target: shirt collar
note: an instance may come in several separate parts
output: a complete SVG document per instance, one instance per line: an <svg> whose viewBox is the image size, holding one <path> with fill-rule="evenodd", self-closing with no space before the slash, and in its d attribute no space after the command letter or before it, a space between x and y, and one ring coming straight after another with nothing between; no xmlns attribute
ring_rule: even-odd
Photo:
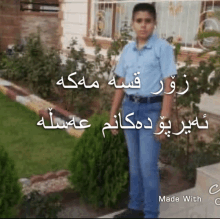
<svg viewBox="0 0 220 219"><path fill-rule="evenodd" d="M152 48L153 44L153 42L157 39L157 35L154 33L153 33L143 47L144 48ZM133 44L133 50L138 50L137 45L137 38L135 38L135 40Z"/></svg>

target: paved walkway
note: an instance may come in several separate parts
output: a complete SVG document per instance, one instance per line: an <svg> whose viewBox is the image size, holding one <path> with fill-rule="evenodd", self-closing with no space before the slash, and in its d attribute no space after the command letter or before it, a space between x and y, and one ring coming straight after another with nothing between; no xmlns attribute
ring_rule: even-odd
<svg viewBox="0 0 220 219"><path fill-rule="evenodd" d="M73 118L74 116L75 123L78 127L81 119L75 115L43 99L36 95L28 93L27 91L11 82L4 79L0 78L0 91L11 99L23 105L33 111L38 115L46 120L50 121L49 112L49 108L52 108L52 116L53 124L58 124L62 127L64 122L70 122ZM64 129L67 133L71 135L76 137L80 137L83 133L85 129L75 129L75 126L71 125L70 125L68 127Z"/></svg>

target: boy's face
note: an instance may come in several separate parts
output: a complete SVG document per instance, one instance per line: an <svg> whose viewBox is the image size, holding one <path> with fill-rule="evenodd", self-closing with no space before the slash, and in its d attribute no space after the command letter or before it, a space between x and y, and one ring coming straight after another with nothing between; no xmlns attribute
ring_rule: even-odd
<svg viewBox="0 0 220 219"><path fill-rule="evenodd" d="M134 14L134 20L132 21L132 25L133 29L135 32L138 39L148 40L146 39L153 33L156 23L156 22L153 17L149 12L143 11L139 11Z"/></svg>

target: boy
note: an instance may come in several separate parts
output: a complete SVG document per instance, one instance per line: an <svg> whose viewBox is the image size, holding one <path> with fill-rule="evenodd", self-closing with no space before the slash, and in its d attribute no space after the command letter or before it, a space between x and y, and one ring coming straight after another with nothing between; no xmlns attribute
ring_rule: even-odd
<svg viewBox="0 0 220 219"><path fill-rule="evenodd" d="M120 77L117 82L118 85L126 84L134 80L134 73L140 72L139 76L141 84L141 88L136 88L116 89L111 111L109 124L115 126L115 116L122 102L122 121L123 125L131 125L124 119L127 114L134 112L134 116L128 118L135 124L139 121L143 123L143 128L137 129L124 129L125 136L127 144L129 157L130 191L130 202L127 210L121 214L115 216L115 218L157 218L159 214L159 201L160 189L159 170L157 165L159 157L159 153L161 144L160 142L166 138L165 134L157 135L152 134L161 131L159 127L160 120L160 116L164 116L163 122L168 121L171 114L172 104L174 94L151 94L157 92L161 89L160 79L165 81L165 87L162 91L171 92L170 84L172 80L170 76L177 74L174 58L173 49L165 40L159 39L153 32L156 27L156 11L153 5L146 3L141 3L134 6L132 17L132 27L136 34L136 40L127 44L124 48L118 64L116 68L115 73ZM144 125L150 125L148 117L152 120L152 129L144 129ZM111 130L112 134L116 135L119 130Z"/></svg>

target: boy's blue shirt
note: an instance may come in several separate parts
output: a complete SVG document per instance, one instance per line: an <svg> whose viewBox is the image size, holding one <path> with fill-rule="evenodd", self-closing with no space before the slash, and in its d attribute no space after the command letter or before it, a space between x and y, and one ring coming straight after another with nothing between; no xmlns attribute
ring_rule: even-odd
<svg viewBox="0 0 220 219"><path fill-rule="evenodd" d="M135 79L134 73L140 72L139 76L140 80L140 88L125 88L125 92L130 95L131 94L139 96L157 96L151 93L152 92L154 93L159 91L161 88L160 80L164 81L163 80L168 77L173 76L177 77L177 73L173 49L171 45L165 40L158 38L154 32L150 37L146 43L141 50L137 50L137 44L136 40L129 43L125 45L122 52L117 66L114 73L120 77L124 77L126 85ZM156 95L162 95L164 92L164 85L162 92Z"/></svg>

